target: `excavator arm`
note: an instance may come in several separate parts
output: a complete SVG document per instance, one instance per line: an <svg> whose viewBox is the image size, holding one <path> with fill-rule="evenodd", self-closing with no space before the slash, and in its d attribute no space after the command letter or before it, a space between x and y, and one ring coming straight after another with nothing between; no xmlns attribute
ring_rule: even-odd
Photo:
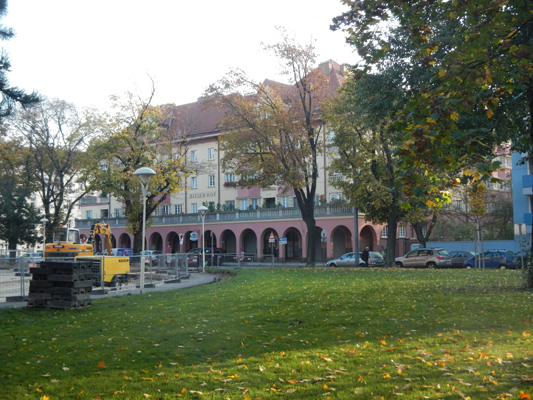
<svg viewBox="0 0 533 400"><path fill-rule="evenodd" d="M88 243L94 243L94 234L103 234L104 238L106 250L108 255L112 255L111 232L111 230L108 224L100 223L95 223L91 228L88 240Z"/></svg>

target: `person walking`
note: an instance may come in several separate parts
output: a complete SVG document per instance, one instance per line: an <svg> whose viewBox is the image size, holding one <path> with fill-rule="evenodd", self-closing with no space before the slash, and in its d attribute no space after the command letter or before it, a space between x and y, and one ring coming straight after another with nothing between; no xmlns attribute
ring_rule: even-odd
<svg viewBox="0 0 533 400"><path fill-rule="evenodd" d="M362 259L364 263L364 267L368 267L369 253L369 248L367 245L363 251L361 255L361 259Z"/></svg>

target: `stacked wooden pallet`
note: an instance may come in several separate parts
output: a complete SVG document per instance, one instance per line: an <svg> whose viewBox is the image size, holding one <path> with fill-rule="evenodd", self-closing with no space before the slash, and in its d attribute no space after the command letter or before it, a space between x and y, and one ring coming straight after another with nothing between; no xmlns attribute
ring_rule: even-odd
<svg viewBox="0 0 533 400"><path fill-rule="evenodd" d="M88 261L44 261L39 268L32 268L32 279L30 283L29 293L27 303L28 307L39 307L63 309L70 309L89 306L91 303L90 295L92 291L93 282L92 277L92 263Z"/></svg>

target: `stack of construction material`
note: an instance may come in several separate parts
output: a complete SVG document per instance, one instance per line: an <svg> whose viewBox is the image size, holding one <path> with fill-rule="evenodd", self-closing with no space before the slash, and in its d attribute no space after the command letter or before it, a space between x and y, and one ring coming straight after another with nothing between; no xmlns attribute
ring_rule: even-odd
<svg viewBox="0 0 533 400"><path fill-rule="evenodd" d="M40 267L36 268L32 268L32 278L27 303L29 307L40 307L64 309L70 309L88 306L91 304L90 293L91 293L93 284L91 271L92 263L88 261L64 261L46 261L42 262Z"/></svg>

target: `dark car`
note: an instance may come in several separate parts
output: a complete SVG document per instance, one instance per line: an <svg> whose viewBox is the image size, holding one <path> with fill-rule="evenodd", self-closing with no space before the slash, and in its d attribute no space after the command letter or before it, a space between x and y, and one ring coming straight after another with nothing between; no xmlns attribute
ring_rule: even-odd
<svg viewBox="0 0 533 400"><path fill-rule="evenodd" d="M206 265L213 266L220 266L224 263L225 259L225 254L223 249L219 248L205 248L205 259ZM187 254L188 258L192 260L197 260L198 268L201 268L202 252L204 248L195 248L190 250Z"/></svg>
<svg viewBox="0 0 533 400"><path fill-rule="evenodd" d="M435 268L450 268L452 265L451 258L445 249L441 248L419 248L409 252L403 256L395 259L396 266L402 268L402 267Z"/></svg>
<svg viewBox="0 0 533 400"><path fill-rule="evenodd" d="M384 266L385 262L383 257L381 253L373 251L369 251L368 265L369 267L373 267ZM363 252L360 252L360 258Z"/></svg>
<svg viewBox="0 0 533 400"><path fill-rule="evenodd" d="M452 266L454 268L463 268L464 266L464 262L469 259L473 257L475 253L471 251L467 251L459 250L460 251L455 251L449 252L450 258L451 256Z"/></svg>
<svg viewBox="0 0 533 400"><path fill-rule="evenodd" d="M464 267L469 268L473 268L477 267L479 268L496 269L498 268L503 269L508 268L512 269L517 268L517 264L515 260L514 254L512 251L500 250L489 250L476 256L472 257L464 262Z"/></svg>

